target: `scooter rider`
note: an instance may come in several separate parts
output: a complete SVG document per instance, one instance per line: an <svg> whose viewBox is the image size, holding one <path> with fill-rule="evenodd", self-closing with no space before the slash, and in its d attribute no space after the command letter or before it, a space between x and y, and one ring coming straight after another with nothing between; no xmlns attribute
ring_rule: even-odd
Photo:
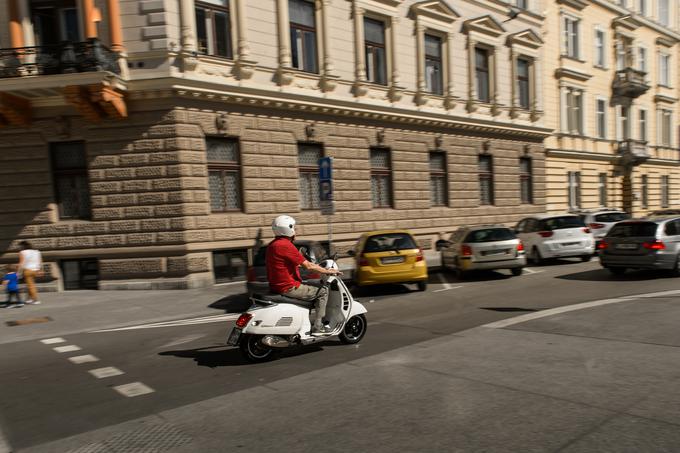
<svg viewBox="0 0 680 453"><path fill-rule="evenodd" d="M332 269L326 269L305 259L293 244L295 237L295 219L286 215L282 215L275 218L272 224L272 228L275 238L268 246L266 252L266 267L270 290L274 293L280 294L293 298L308 301L315 300L316 310L317 315L313 327L313 333L326 333L332 329L326 325L325 315L328 298L328 289L324 287L317 287L303 284L300 275L299 266L323 274L338 275L340 271Z"/></svg>

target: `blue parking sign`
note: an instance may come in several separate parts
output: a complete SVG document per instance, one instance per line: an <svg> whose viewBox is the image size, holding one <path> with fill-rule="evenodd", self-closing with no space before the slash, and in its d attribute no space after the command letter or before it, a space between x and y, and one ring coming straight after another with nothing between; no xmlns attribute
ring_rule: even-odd
<svg viewBox="0 0 680 453"><path fill-rule="evenodd" d="M332 180L332 157L323 157L318 160L319 174L319 182L328 181Z"/></svg>

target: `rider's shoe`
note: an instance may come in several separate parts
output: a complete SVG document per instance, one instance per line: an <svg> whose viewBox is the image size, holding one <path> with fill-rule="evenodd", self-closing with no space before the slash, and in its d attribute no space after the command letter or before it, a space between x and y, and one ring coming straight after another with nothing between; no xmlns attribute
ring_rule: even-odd
<svg viewBox="0 0 680 453"><path fill-rule="evenodd" d="M331 332L333 330L330 325L326 324L324 325L315 325L312 331L312 335L326 335Z"/></svg>

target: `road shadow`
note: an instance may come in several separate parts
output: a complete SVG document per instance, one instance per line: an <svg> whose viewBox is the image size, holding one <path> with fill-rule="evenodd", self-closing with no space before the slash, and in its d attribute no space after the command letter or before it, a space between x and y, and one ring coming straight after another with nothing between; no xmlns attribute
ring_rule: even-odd
<svg viewBox="0 0 680 453"><path fill-rule="evenodd" d="M244 294L239 294L231 295L224 297L208 305L209 308L212 308L225 311L225 313L241 313L245 311L250 307L251 303L249 299L247 294L243 293Z"/></svg>
<svg viewBox="0 0 680 453"><path fill-rule="evenodd" d="M537 265L531 262L527 261L527 267L535 268L538 267L547 267L581 264L585 263L579 258L577 257L575 258L556 258L544 259L540 265Z"/></svg>
<svg viewBox="0 0 680 453"><path fill-rule="evenodd" d="M164 351L159 353L160 356L168 356L187 359L193 359L197 366L210 368L242 366L247 365L255 365L244 358L238 348L223 345L212 346L192 349ZM282 349L274 359L286 357L293 357L308 354L324 350L321 344L316 344ZM336 346L336 344L327 344L324 341L323 345L329 345Z"/></svg>
<svg viewBox="0 0 680 453"><path fill-rule="evenodd" d="M593 270L557 276L555 278L564 280L587 281L641 281L654 280L660 278L669 278L670 274L662 271L654 270L627 271L624 275L615 275L605 269L596 269Z"/></svg>
<svg viewBox="0 0 680 453"><path fill-rule="evenodd" d="M404 296L418 291L415 284L386 284L382 285L373 285L361 287L356 285L351 287L350 291L353 297L360 297L365 298L365 297L388 296Z"/></svg>
<svg viewBox="0 0 680 453"><path fill-rule="evenodd" d="M447 283L474 282L504 280L513 278L509 270L500 271L490 270L476 270L474 271L467 271L462 278L458 278L453 272L449 271L444 272L444 271L437 273L435 278L432 274L430 277L430 283L436 284Z"/></svg>

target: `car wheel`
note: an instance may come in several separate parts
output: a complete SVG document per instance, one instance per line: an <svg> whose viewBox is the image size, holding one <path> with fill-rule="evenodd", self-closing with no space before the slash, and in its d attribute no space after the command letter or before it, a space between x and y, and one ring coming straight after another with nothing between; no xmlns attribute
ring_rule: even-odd
<svg viewBox="0 0 680 453"><path fill-rule="evenodd" d="M581 261L584 262L589 262L591 260L592 256L593 255L582 255L581 257Z"/></svg>
<svg viewBox="0 0 680 453"><path fill-rule="evenodd" d="M520 276L523 272L523 268L512 268L511 271L512 275L515 276Z"/></svg>
<svg viewBox="0 0 680 453"><path fill-rule="evenodd" d="M532 250L531 259L532 263L536 265L542 265L545 261L541 255L540 251L539 250L535 245Z"/></svg>
<svg viewBox="0 0 680 453"><path fill-rule="evenodd" d="M626 268L622 267L611 267L607 269L614 275L622 275L626 272Z"/></svg>
<svg viewBox="0 0 680 453"><path fill-rule="evenodd" d="M427 282L425 281L420 281L422 282L417 282L417 287L418 291L425 291L427 288Z"/></svg>
<svg viewBox="0 0 680 453"><path fill-rule="evenodd" d="M680 277L680 255L679 255L676 260L675 264L671 271L671 276L676 277Z"/></svg>

